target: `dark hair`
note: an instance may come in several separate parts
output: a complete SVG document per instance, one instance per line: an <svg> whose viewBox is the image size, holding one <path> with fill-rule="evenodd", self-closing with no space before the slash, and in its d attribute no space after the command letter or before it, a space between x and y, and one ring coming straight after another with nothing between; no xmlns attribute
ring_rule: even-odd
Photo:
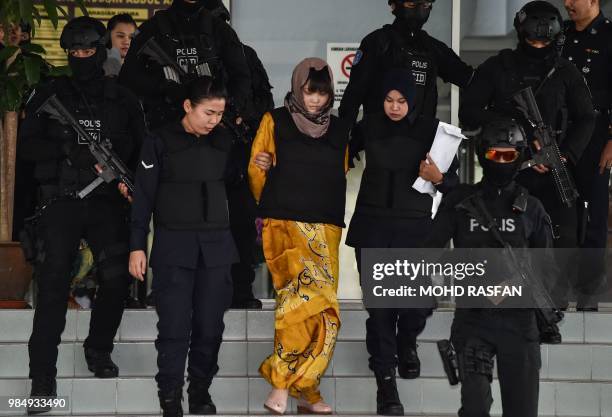
<svg viewBox="0 0 612 417"><path fill-rule="evenodd" d="M309 92L316 92L329 95L331 98L334 94L334 87L331 78L329 74L329 70L327 66L318 71L314 68L310 68L309 75L305 86L308 86Z"/></svg>
<svg viewBox="0 0 612 417"><path fill-rule="evenodd" d="M30 24L26 22L22 21L20 21L19 26L20 24L21 31L25 33L31 34L32 30L32 28Z"/></svg>
<svg viewBox="0 0 612 417"><path fill-rule="evenodd" d="M108 49L112 48L111 31L120 23L131 24L137 27L137 25L132 16L126 13L122 13L113 16L107 23L107 35L108 39L106 44L106 48Z"/></svg>
<svg viewBox="0 0 612 417"><path fill-rule="evenodd" d="M107 25L107 29L109 32L113 30L119 23L131 24L137 27L137 25L135 21L130 14L124 13L119 14L115 15L108 21Z"/></svg>
<svg viewBox="0 0 612 417"><path fill-rule="evenodd" d="M202 77L192 81L186 85L186 99L189 99L192 104L196 105L205 100L216 99L223 99L227 100L228 96L228 93L224 84L220 81L208 76Z"/></svg>

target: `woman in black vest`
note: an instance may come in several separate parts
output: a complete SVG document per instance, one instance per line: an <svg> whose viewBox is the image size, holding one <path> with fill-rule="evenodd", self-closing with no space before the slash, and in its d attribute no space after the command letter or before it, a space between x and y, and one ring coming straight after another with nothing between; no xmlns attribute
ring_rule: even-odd
<svg viewBox="0 0 612 417"><path fill-rule="evenodd" d="M231 264L237 261L237 252L230 232L224 181L227 157L231 144L231 137L224 129L217 127L224 112L227 94L224 87L209 77L203 77L193 82L188 88L189 96L183 103L185 117L151 133L143 146L132 205L130 273L141 281L146 271L146 246L150 217L154 215L154 238L150 263L155 275L153 282L158 317L158 337L155 344L158 352L158 371L156 378L164 417L182 416L181 403L185 364L188 353L189 405L190 414L214 414L216 410L208 392L213 377L218 370L217 359L224 329L223 316L232 299Z"/></svg>
<svg viewBox="0 0 612 417"><path fill-rule="evenodd" d="M348 126L330 113L334 102L332 74L326 62L317 58L307 58L294 69L292 80L292 91L287 95L284 106L264 115L252 148L252 160L249 166L250 186L259 205L259 214L263 219L263 250L277 296L274 352L261 365L259 371L273 388L264 406L273 413L281 414L285 413L289 393L299 399L298 411L319 414L330 414L333 409L322 400L319 390L319 383L331 359L340 323L338 302L336 296L338 284L338 253L344 219L346 184Z"/></svg>
<svg viewBox="0 0 612 417"><path fill-rule="evenodd" d="M433 197L428 194L422 194L411 187L419 176L435 185L438 190L444 193L457 182L456 167L451 166L448 174L442 174L428 155L436 133L439 120L410 112L415 106L415 84L411 70L395 69L385 72L381 97L384 102L384 112L367 116L354 128L349 155L354 156L365 149L366 163L355 208L346 239L346 244L355 248L358 270L360 266L362 248L402 248L419 247L431 228ZM410 379L418 377L420 373L420 364L416 349L416 339L423 329L427 318L431 313L431 309L390 309L368 309L369 317L366 323L367 335L367 348L370 355L369 366L375 373L378 387L377 400L377 413L385 415L403 415L403 408L398 395L395 380L395 369L398 365L400 377Z"/></svg>

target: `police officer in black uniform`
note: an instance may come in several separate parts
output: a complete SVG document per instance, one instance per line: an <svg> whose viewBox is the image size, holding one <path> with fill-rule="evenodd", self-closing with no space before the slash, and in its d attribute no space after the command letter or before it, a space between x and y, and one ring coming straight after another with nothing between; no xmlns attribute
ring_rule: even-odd
<svg viewBox="0 0 612 417"><path fill-rule="evenodd" d="M573 63L584 76L590 89L597 117L593 135L576 168L576 183L583 200L588 202L588 224L580 230L581 246L588 249L581 252L582 257L580 271L589 271L582 274L576 286L578 297L577 308L581 310L588 309L593 310L597 308L597 299L590 299L599 291L605 277L605 249L607 244L609 195L608 188L612 161L612 23L600 10L599 0L566 0L565 5L571 20L565 22L565 44L563 50L563 56ZM583 203L579 208L578 219L582 227L585 216Z"/></svg>
<svg viewBox="0 0 612 417"><path fill-rule="evenodd" d="M395 68L406 68L412 70L416 84L415 105L408 117L411 122L420 116L430 119L435 118L438 98L437 83L438 76L461 87L465 87L469 84L474 72L472 68L466 64L449 48L443 43L428 34L421 28L428 20L434 1L414 0L416 1L388 0L396 19L393 23L371 33L364 38L354 59L349 82L343 96L339 109L339 116L353 124L357 119L361 104L365 115L382 112L383 108L383 101L380 96L384 73ZM398 351L407 351L402 357L415 359L406 365L413 369L417 364L416 350L411 342L404 346L398 346ZM400 318L400 327L412 327L412 323L405 323L406 316Z"/></svg>
<svg viewBox="0 0 612 417"><path fill-rule="evenodd" d="M139 34L134 40L120 74L120 81L135 92L142 100L147 118L149 128L153 129L172 121L180 120L183 114L182 105L186 93L184 82L205 75L207 67L211 76L219 79L227 85L229 92L232 110L245 120L245 126L258 126L259 122L252 105L253 94L251 72L242 44L233 30L225 21L229 16L223 4L214 0L174 0L172 6L166 10L159 11L139 28ZM240 253L240 260L233 268L235 295L233 306L237 308L261 308L261 302L253 296L252 285L255 277L253 252L255 244L256 232L254 223L255 203L249 190L246 178L246 169L250 155L249 140L254 133L242 131L243 137L234 137L234 144L230 158L232 170L227 182L232 230ZM190 74L186 77L181 77L176 70L166 65L161 65L145 53L138 53L152 37L168 56ZM260 112L260 118L267 109Z"/></svg>
<svg viewBox="0 0 612 417"><path fill-rule="evenodd" d="M194 78L209 75L222 80L228 87L232 103L243 117L249 118L251 110L251 85L250 74L241 43L232 28L222 20L213 16L206 8L204 0L174 0L170 8L158 11L153 17L141 25L127 55L120 74L120 82L133 90L143 103L148 125L152 129L163 125L168 122L179 120L183 114L182 105L185 94L184 83ZM150 56L140 50L152 38L162 48L166 55L188 73L187 77L182 77L177 69L167 64L161 64Z"/></svg>
<svg viewBox="0 0 612 417"><path fill-rule="evenodd" d="M217 126L224 111L227 93L221 82L210 77L202 77L188 84L189 96L183 103L186 114L183 119L171 123L152 132L144 141L132 204L130 273L141 281L146 270L146 243L151 215L154 215L155 231L150 263L154 273L153 287L158 318L158 336L155 344L158 352L158 372L156 376L160 402L165 417L179 417L183 414L181 403L186 358L189 357L187 370L190 382L188 389L190 414L215 414L216 410L209 393L209 388L218 369L217 360L224 328L223 317L231 302L232 292L231 266L239 258L230 232L225 183L226 169L232 138L226 130Z"/></svg>
<svg viewBox="0 0 612 417"><path fill-rule="evenodd" d="M559 11L552 5L544 1L533 1L526 4L516 15L514 23L520 42L515 50L503 50L498 54L488 59L478 68L473 81L463 94L459 115L462 122L468 126L480 126L501 116L513 117L522 122L525 120L513 104L512 95L525 87L532 87L544 122L553 129L560 148L571 174L589 142L594 123L594 113L587 85L576 67L565 59L559 56L556 43L561 32L562 21ZM517 180L542 202L553 221L555 235L554 246L560 248L575 248L577 244L577 227L576 206L566 207L558 199L550 172L544 166L538 166L522 171ZM560 307L567 307L567 300L563 282L570 278L569 272L558 284L553 296ZM570 256L559 260L568 264L560 268L565 271L570 269ZM523 126L529 134L528 123L524 122Z"/></svg>
<svg viewBox="0 0 612 417"><path fill-rule="evenodd" d="M431 165L424 162L435 137L439 123L439 119L420 116L413 120L409 115L417 105L415 101L416 89L412 72L405 68L396 68L383 74L383 86L379 99L384 102L384 112L367 115L354 127L350 146L350 157L357 156L358 152L365 150L366 166L362 177L354 213L347 233L346 244L355 248L357 266L360 271L362 248L397 248L420 247L423 239L431 230L433 199L431 195L413 190L412 185L418 177L424 177L436 184L436 189L445 194L460 182L457 173L458 160L444 175L437 168L428 174L423 171ZM366 341L369 357L369 367L375 373L377 384L377 413L381 415L403 415L404 411L397 392L395 378L397 366L400 377L411 380L420 376L420 363L417 353L417 337L423 330L432 311L428 308L399 309L395 308L373 308L368 310Z"/></svg>
<svg viewBox="0 0 612 417"><path fill-rule="evenodd" d="M408 68L412 70L417 84L417 92L415 101L418 105L411 114L413 118L422 115L431 118L435 117L438 97L437 86L437 77L461 87L466 87L472 78L473 69L462 61L448 46L428 34L421 28L428 20L434 1L414 0L416 1L388 0L396 17L393 23L375 31L364 38L354 59L349 83L344 93L339 110L339 116L353 122L357 119L360 107L363 103L364 114L382 111L382 103L379 97L382 81L382 73L392 68Z"/></svg>
<svg viewBox="0 0 612 417"><path fill-rule="evenodd" d="M87 238L97 263L99 285L91 317L89 337L84 342L85 354L89 369L99 378L109 378L118 376L118 369L111 359L114 338L121 319L130 281L127 269L128 256L127 209L115 183L101 185L81 200L75 195L97 178L94 169L96 162L85 143L70 127L44 114L37 114L37 109L53 93L95 139L111 141L112 148L126 164L134 167L145 130L144 119L139 103L132 93L104 75L102 66L106 58L106 30L102 22L88 17L80 17L70 21L64 28L60 40L61 47L68 51L68 60L73 76L56 78L39 88L30 100L26 109L26 117L20 128L18 152L21 157L35 162L35 176L40 185L38 193L39 203L47 206L38 222L38 235L42 245L36 267L36 276L38 292L32 335L29 342L30 368L33 396L50 396L56 393L56 364L61 334L64 328L73 262L82 237Z"/></svg>
<svg viewBox="0 0 612 417"><path fill-rule="evenodd" d="M490 248L501 247L488 228L483 228L483 221L475 219L466 208L468 203L474 204L476 198L480 199L499 228L502 238L514 248L550 248L552 244L552 233L550 220L540 201L529 194L527 190L514 181L522 160L521 155L527 140L521 127L512 120L489 121L483 128L480 141L477 145L477 155L483 170L483 181L475 185L460 185L444 197L434 221L432 230L425 242L425 247L443 247L452 238L456 248ZM461 417L488 417L493 400L490 387L493 377L493 361L496 356L503 406L503 415L507 417L536 417L538 410L539 372L541 361L538 330L535 311L531 309L515 309L491 308L475 309L461 308L458 304L451 330L451 340L457 352L461 382L461 408L457 414ZM504 228L501 224L511 224L515 226Z"/></svg>

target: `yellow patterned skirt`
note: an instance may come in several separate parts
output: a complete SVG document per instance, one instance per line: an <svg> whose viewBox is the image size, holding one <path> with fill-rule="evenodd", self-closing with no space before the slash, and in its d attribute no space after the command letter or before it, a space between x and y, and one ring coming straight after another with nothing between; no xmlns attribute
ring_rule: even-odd
<svg viewBox="0 0 612 417"><path fill-rule="evenodd" d="M319 383L332 357L340 324L339 310L337 295L339 265L338 254L342 228L334 225L315 223L307 223L285 220L265 219L262 237L265 258L276 292L274 352L261 363L259 372L275 388L289 390L290 395L303 398L313 404L321 400Z"/></svg>

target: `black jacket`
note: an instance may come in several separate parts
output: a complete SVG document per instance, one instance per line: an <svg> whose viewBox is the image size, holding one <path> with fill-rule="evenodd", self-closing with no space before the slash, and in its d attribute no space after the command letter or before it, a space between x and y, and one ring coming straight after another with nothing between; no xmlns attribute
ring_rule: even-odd
<svg viewBox="0 0 612 417"><path fill-rule="evenodd" d="M386 247L390 245L408 245L411 237L422 237L426 235L431 222L433 199L429 194L422 194L411 187L418 176L420 162L425 159L435 137L439 120L420 117L413 122L407 117L398 122L393 122L383 113L377 113L366 117L356 125L350 144L350 157L357 156L360 151L365 150L366 166L362 178L355 208L346 238L346 244L353 247ZM443 181L435 187L442 193L448 193L459 181L457 174L458 162L456 157L447 173L443 174Z"/></svg>
<svg viewBox="0 0 612 417"><path fill-rule="evenodd" d="M165 47L167 53L171 59L176 59L178 64L200 59L210 55L215 57L232 98L240 111L251 111L252 91L250 71L245 56L242 45L233 29L226 23L203 9L196 16L186 17L173 6L160 12L140 26L138 35L134 38L119 77L121 83L132 90L144 103L146 112L158 111L163 114L169 109L175 113L173 120L181 117L182 101L166 97L168 84L164 76L163 67L145 56L138 56L138 52L152 36L160 46ZM187 45L185 39L190 39L195 43ZM197 48L197 52L191 53L191 48ZM172 50L166 45L176 45ZM170 29L164 24L169 23ZM211 62L211 68L215 67ZM153 119L154 124L158 121ZM162 106L161 110L156 108Z"/></svg>
<svg viewBox="0 0 612 417"><path fill-rule="evenodd" d="M350 145L350 156L356 156L361 150L365 150L366 166L362 179L356 206L355 213L377 217L430 217L433 200L428 194L422 194L411 187L418 176L420 162L425 159L435 137L439 120L420 117L413 122L406 118L398 122L393 122L383 113L378 113L361 120L353 131L353 135ZM437 188L441 193L448 193L459 181L457 174L458 163L456 159Z"/></svg>
<svg viewBox="0 0 612 417"><path fill-rule="evenodd" d="M607 140L612 140L612 22L601 13L587 28L581 31L575 30L575 24L571 21L566 22L565 29L565 45L563 49L563 56L573 63L584 76L589 86L592 95L593 103L598 114L598 131L608 131L602 138L593 138L600 141L601 145L605 144Z"/></svg>
<svg viewBox="0 0 612 417"><path fill-rule="evenodd" d="M551 284L556 281L557 270L552 252L553 240L551 221L542 204L537 198L530 196L524 188L514 182L502 188L487 183L486 179L475 185L461 184L444 197L434 221L429 236L425 239L423 248L443 248L452 239L454 248L501 248L501 243L496 240L491 231L481 224L481 220L473 217L460 203L478 193L490 216L494 219L503 240L515 249L515 253L520 253L520 248L537 248L545 249L537 252L542 258L538 259L536 271L541 282ZM487 265L486 285L494 284L507 278L507 266L497 262ZM523 201L523 211L515 210L517 196ZM516 301L509 298L501 304L506 307L512 306ZM516 310L502 310L502 314L512 316ZM484 314L490 315L486 309Z"/></svg>
<svg viewBox="0 0 612 417"><path fill-rule="evenodd" d="M461 184L454 188L449 194L445 195L439 208L430 234L424 243L423 247L432 248L443 248L452 238L455 247L464 248L494 248L500 246L491 233L473 222L468 212L458 207L459 203L476 193L481 193L485 205L500 229L503 238L514 247L552 248L552 232L551 221L542 204L537 198L527 195L527 202L525 212L517 213L512 207L518 193L527 192L514 182L505 187L501 188L488 184L485 180L475 185ZM513 219L513 227L503 228L503 224L510 225L507 219Z"/></svg>
<svg viewBox="0 0 612 417"><path fill-rule="evenodd" d="M431 118L435 117L438 96L437 89L437 77L461 87L466 87L472 78L473 69L462 61L452 50L442 42L432 37L423 30L412 32L405 30L397 20L391 25L387 25L369 34L363 39L351 70L351 76L339 109L339 116L353 123L357 120L360 106L364 105L364 114L374 113L382 110L381 86L384 72L395 67L410 68L415 76L418 91L416 100L419 104L413 116L423 115Z"/></svg>
<svg viewBox="0 0 612 417"><path fill-rule="evenodd" d="M520 121L524 120L512 101L512 94L530 85L535 92L554 65L557 69L544 83L536 98L544 122L556 130L562 130L560 148L573 164L577 162L589 142L594 125L594 112L588 88L583 78L574 65L565 59L552 56L546 59L533 59L518 49L513 51L505 50L487 60L479 66L471 84L463 93L459 114L462 124L472 127L478 127L500 117L513 117Z"/></svg>
<svg viewBox="0 0 612 417"><path fill-rule="evenodd" d="M189 268L196 268L201 255L207 267L211 267L230 264L237 260L237 253L228 225L208 230L175 230L159 224L154 219L154 238L151 256L151 266L174 265ZM166 172L164 164L168 157L168 149L160 135L187 136L195 140L194 136L186 134L179 121L149 135L144 142L136 175L136 189L133 197L130 233L130 250L146 250L151 216L155 212L162 172ZM218 148L228 152L231 145L231 137L223 128L217 128L206 137L196 140L208 140Z"/></svg>
<svg viewBox="0 0 612 417"><path fill-rule="evenodd" d="M44 200L55 195L63 194L79 191L96 178L93 168L96 162L84 141L80 139L71 127L51 118L46 114L37 114L37 110L50 95L56 94L58 98L86 130L95 137L100 136L111 141L113 149L130 168L135 168L139 150L145 134L145 125L141 107L137 100L129 90L117 84L114 79L101 77L88 82L79 82L67 77L60 77L38 87L26 106L26 117L20 125L18 144L18 154L22 159L35 162L34 176L41 186L40 198ZM92 194L103 193L118 197L117 185L113 183L100 185Z"/></svg>
<svg viewBox="0 0 612 417"><path fill-rule="evenodd" d="M598 111L610 117L612 108L612 22L601 13L588 27L581 31L575 30L575 24L571 21L566 22L565 29L565 44L563 50L563 56L573 63L584 76L588 84L593 97L593 103Z"/></svg>

